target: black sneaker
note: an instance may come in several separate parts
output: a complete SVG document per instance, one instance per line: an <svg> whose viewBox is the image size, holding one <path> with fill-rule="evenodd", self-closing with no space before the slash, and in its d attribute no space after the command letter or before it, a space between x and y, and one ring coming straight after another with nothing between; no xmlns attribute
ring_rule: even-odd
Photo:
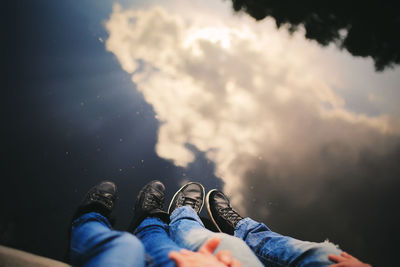
<svg viewBox="0 0 400 267"><path fill-rule="evenodd" d="M163 183L157 180L154 180L145 185L141 190L138 195L136 201L134 209L134 216L128 231L134 232L135 230L144 219L148 217L157 217L167 223L169 222L169 214L163 210L165 199L165 187Z"/></svg>
<svg viewBox="0 0 400 267"><path fill-rule="evenodd" d="M219 231L233 235L235 229L238 222L243 219L230 205L229 199L221 192L216 189L212 189L214 190L209 191L206 198L207 205L207 209L210 217Z"/></svg>
<svg viewBox="0 0 400 267"><path fill-rule="evenodd" d="M109 181L102 181L88 191L80 205L78 207L73 216L70 224L68 230L68 239L67 252L64 259L66 262L70 262L70 246L72 226L73 222L78 218L86 213L95 212L99 213L107 218L112 226L115 222L114 218L111 218L111 214L115 206L117 199L117 187L113 182Z"/></svg>
<svg viewBox="0 0 400 267"><path fill-rule="evenodd" d="M205 192L204 187L200 183L194 182L189 182L183 186L176 192L171 201L169 206L168 213L171 214L175 209L186 205L190 206L199 214L203 206L204 202L204 198Z"/></svg>
<svg viewBox="0 0 400 267"><path fill-rule="evenodd" d="M109 219L110 219L110 215L115 205L117 198L117 187L113 182L109 181L103 181L98 184L90 189L87 193L84 199L78 208L73 217L75 219L81 216L86 213L92 212L96 212L101 214Z"/></svg>

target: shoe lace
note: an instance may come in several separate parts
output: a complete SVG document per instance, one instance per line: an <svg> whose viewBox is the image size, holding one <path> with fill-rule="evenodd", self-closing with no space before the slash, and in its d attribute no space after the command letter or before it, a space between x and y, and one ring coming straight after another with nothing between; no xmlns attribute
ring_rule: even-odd
<svg viewBox="0 0 400 267"><path fill-rule="evenodd" d="M96 191L91 194L90 193L90 197L91 201L99 202L102 203L108 207L112 207L113 205L113 198L111 194L109 195L104 195L104 193L99 191Z"/></svg>
<svg viewBox="0 0 400 267"><path fill-rule="evenodd" d="M233 223L237 223L239 221L243 219L237 212L230 207L226 207L218 210L219 212L225 220L232 221Z"/></svg>
<svg viewBox="0 0 400 267"><path fill-rule="evenodd" d="M148 194L147 196L146 194L144 206L147 207L155 208L159 208L162 209L163 207L163 199L161 199L151 194Z"/></svg>
<svg viewBox="0 0 400 267"><path fill-rule="evenodd" d="M186 197L182 196L182 204L185 205L189 205L193 207L194 209L199 208L200 208L200 204L198 200L194 198L188 197Z"/></svg>

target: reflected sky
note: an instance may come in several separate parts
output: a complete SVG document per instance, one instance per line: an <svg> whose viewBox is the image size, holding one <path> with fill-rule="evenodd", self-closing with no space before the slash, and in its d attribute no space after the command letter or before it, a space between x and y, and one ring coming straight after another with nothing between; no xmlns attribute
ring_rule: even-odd
<svg viewBox="0 0 400 267"><path fill-rule="evenodd" d="M64 256L68 223L74 209L90 186L104 179L113 179L120 188L120 200L116 211L118 229L123 229L129 224L135 195L145 183L152 179L159 179L166 183L169 198L182 183L188 180L201 181L208 190L217 187L226 190L242 213L263 221L277 231L307 240L320 241L328 238L350 252L372 263L381 263L376 246L383 247L387 258L394 249L396 220L393 215L398 198L396 190L399 176L399 68L375 73L372 60L352 57L334 47L322 48L315 43L307 41L299 34L290 37L284 29L277 31L270 19L257 23L245 14L234 14L228 1L152 1L107 3L96 1L76 1L64 2L42 1L28 2L16 1L10 8L8 91L6 105L7 114L6 171L2 208L6 215L0 217L0 240L2 244L59 259Z"/></svg>

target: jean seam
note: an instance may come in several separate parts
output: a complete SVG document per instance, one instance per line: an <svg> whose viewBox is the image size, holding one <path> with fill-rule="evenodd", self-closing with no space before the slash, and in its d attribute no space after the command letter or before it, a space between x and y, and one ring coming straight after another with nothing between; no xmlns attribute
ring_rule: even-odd
<svg viewBox="0 0 400 267"><path fill-rule="evenodd" d="M285 261L282 262L279 258L273 256L267 255L259 255L259 257L260 257L266 261L272 263L270 264L278 265L283 267L285 266L289 266L287 262Z"/></svg>
<svg viewBox="0 0 400 267"><path fill-rule="evenodd" d="M263 246L264 247L265 242L260 242L254 249L254 253L260 258L264 259L266 261L276 265L283 266L289 266L288 263L288 261L283 261L278 257L272 256L260 250ZM260 249L257 249L258 248Z"/></svg>

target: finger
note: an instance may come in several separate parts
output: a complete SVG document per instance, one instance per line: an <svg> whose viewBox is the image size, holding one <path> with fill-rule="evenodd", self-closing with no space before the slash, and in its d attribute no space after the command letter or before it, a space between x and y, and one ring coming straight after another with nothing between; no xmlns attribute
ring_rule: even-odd
<svg viewBox="0 0 400 267"><path fill-rule="evenodd" d="M175 261L178 266L183 264L184 262L184 256L182 256L179 252L173 251L168 254L168 257L174 261Z"/></svg>
<svg viewBox="0 0 400 267"><path fill-rule="evenodd" d="M329 254L328 257L331 261L338 262L338 263L342 262L346 260L347 259L339 255L333 254Z"/></svg>
<svg viewBox="0 0 400 267"><path fill-rule="evenodd" d="M215 256L217 259L219 261L223 263L229 267L233 260L233 258L232 254L228 251L227 250L223 250L216 253Z"/></svg>
<svg viewBox="0 0 400 267"><path fill-rule="evenodd" d="M197 254L196 253L192 251L184 249L183 248L180 252L181 255L185 255L190 256Z"/></svg>
<svg viewBox="0 0 400 267"><path fill-rule="evenodd" d="M233 259L231 264L230 267L242 267L242 265L240 261L236 259Z"/></svg>
<svg viewBox="0 0 400 267"><path fill-rule="evenodd" d="M220 239L218 238L213 238L209 240L198 250L198 252L206 254L212 254L218 246L220 243Z"/></svg>
<svg viewBox="0 0 400 267"><path fill-rule="evenodd" d="M348 259L356 259L356 258L349 254L345 252L343 252L342 251L341 256Z"/></svg>

